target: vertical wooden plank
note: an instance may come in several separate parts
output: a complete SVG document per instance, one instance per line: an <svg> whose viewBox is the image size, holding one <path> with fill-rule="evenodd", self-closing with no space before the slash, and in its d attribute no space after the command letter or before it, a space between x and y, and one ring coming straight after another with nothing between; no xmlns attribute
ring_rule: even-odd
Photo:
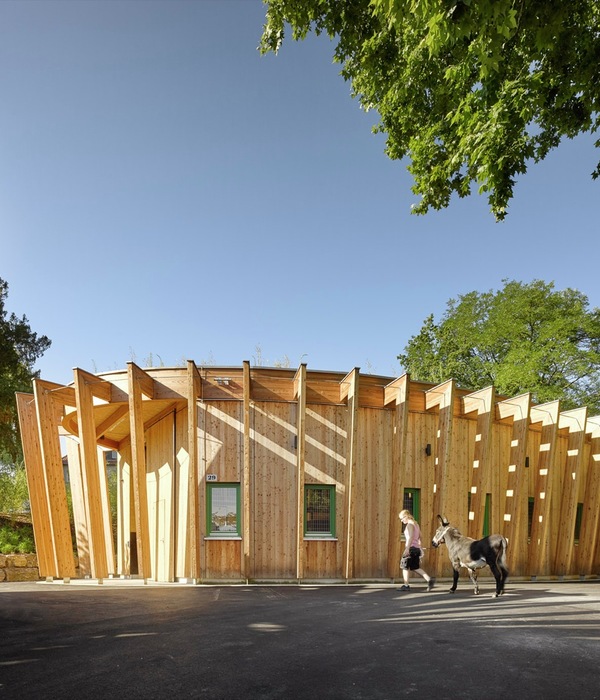
<svg viewBox="0 0 600 700"><path fill-rule="evenodd" d="M355 368L341 382L341 395L346 394L348 403L349 427L347 461L347 475L345 509L346 539L344 574L347 581L353 577L354 567L354 532L355 510L354 480L356 470L358 423L359 393L359 368Z"/></svg>
<svg viewBox="0 0 600 700"><path fill-rule="evenodd" d="M305 559L304 534L304 496L306 437L306 364L302 363L299 368L295 377L297 404L297 439L296 443L297 455L297 497L296 520L297 529L296 548L296 576L298 580L304 579Z"/></svg>
<svg viewBox="0 0 600 700"><path fill-rule="evenodd" d="M251 404L251 384L250 361L243 361L243 449L242 482L241 488L242 492L242 559L240 563L241 574L242 578L250 579L252 575L252 543L251 512L251 442L250 438Z"/></svg>
<svg viewBox="0 0 600 700"><path fill-rule="evenodd" d="M513 418L509 463L506 467L506 483L503 533L508 542L513 575L523 575L527 569L527 524L528 493L525 469L527 453L527 441L529 426L529 416L531 405L531 397L528 393L497 403L497 409L501 418Z"/></svg>
<svg viewBox="0 0 600 700"><path fill-rule="evenodd" d="M463 397L463 413L466 415L477 410L477 425L475 437L474 456L470 474L470 507L468 517L468 536L479 540L483 535L483 530L485 513L486 493L491 490L490 458L491 450L491 432L494 413L495 388L491 386Z"/></svg>
<svg viewBox="0 0 600 700"><path fill-rule="evenodd" d="M129 446L122 446L119 452L118 459L118 468L117 515L117 556L118 560L117 573L123 577L131 575L131 546L132 526L134 522L132 498L131 453Z"/></svg>
<svg viewBox="0 0 600 700"><path fill-rule="evenodd" d="M583 575L588 575L598 572L598 562L594 560L595 553L600 546L600 416L594 417L588 417L586 425L586 433L590 435L590 450L586 483L584 495L584 506L580 533L578 553L578 574Z"/></svg>
<svg viewBox="0 0 600 700"><path fill-rule="evenodd" d="M37 413L34 394L16 393L17 405L30 501L31 514L40 575L49 578L57 575L55 560L55 553L49 509L49 504L39 437Z"/></svg>
<svg viewBox="0 0 600 700"><path fill-rule="evenodd" d="M100 580L107 577L108 573L102 499L100 481L100 466L98 460L93 404L93 398L88 375L77 367L74 371L74 381L80 444L80 455L82 463L82 472L83 490L85 503L88 541L91 575Z"/></svg>
<svg viewBox="0 0 600 700"><path fill-rule="evenodd" d="M138 570L143 579L150 578L151 573L149 526L147 500L146 471L145 440L142 407L142 387L146 387L145 392L150 391L147 381L148 375L131 361L128 365L128 384L132 463L132 479L134 495L134 503L136 527L136 539Z"/></svg>
<svg viewBox="0 0 600 700"><path fill-rule="evenodd" d="M195 584L201 577L200 563L201 559L200 548L201 539L200 534L199 505L198 454L198 415L197 400L201 392L201 379L194 361L189 360L187 364L187 448L189 456L188 479L188 514L189 526L188 530L190 559L190 576Z"/></svg>
<svg viewBox="0 0 600 700"><path fill-rule="evenodd" d="M434 513L443 515L452 522L459 523L464 517L465 508L461 510L459 504L454 501L450 482L451 472L455 387L455 380L450 380L427 391L425 398L425 406L428 411L437 407L439 411L437 437L437 442L434 461L434 471L435 477L433 493L433 499Z"/></svg>
<svg viewBox="0 0 600 700"><path fill-rule="evenodd" d="M58 428L62 406L54 396L53 391L62 391L67 388L37 379L34 382L34 392L38 417L38 424L46 490L55 558L54 576L65 579L74 578L75 572L69 513L67 504Z"/></svg>
<svg viewBox="0 0 600 700"><path fill-rule="evenodd" d="M97 462L99 466L99 476L101 503L102 509L103 540L105 547L105 554L108 573L112 574L116 573L115 552L113 537L113 530L112 515L110 503L108 476L106 465L106 451L99 447L97 449Z"/></svg>
<svg viewBox="0 0 600 700"><path fill-rule="evenodd" d="M556 575L561 576L573 573L572 569L574 544L574 533L577 509L577 501L583 463L583 446L587 416L587 406L569 411L562 412L559 417L559 429L567 428L569 432L568 449L561 498L560 523L560 531L557 530L557 541L555 567Z"/></svg>
<svg viewBox="0 0 600 700"><path fill-rule="evenodd" d="M529 568L528 573L532 576L546 575L550 573L550 545L551 501L552 497L557 498L558 494L552 494L552 484L554 480L556 443L560 405L559 400L530 408L530 419L532 423L542 422L542 427L539 451L534 463L535 470L534 481L534 504L530 537L529 552Z"/></svg>
<svg viewBox="0 0 600 700"><path fill-rule="evenodd" d="M89 531L83 483L79 444L75 439L67 438L66 443L68 466L76 543L79 562L79 572L81 576L92 576L89 546Z"/></svg>
<svg viewBox="0 0 600 700"><path fill-rule="evenodd" d="M392 446L391 482L389 508L389 530L387 568L389 578L395 578L399 572L399 564L402 546L401 541L402 526L398 516L403 506L403 479L405 467L409 409L408 402L410 383L409 374L405 374L386 386L384 390L384 405L394 402L395 410L394 432Z"/></svg>

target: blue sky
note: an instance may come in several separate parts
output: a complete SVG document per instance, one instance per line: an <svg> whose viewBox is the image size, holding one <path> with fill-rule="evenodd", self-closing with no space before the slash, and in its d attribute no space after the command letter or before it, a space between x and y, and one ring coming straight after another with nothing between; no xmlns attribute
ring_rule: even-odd
<svg viewBox="0 0 600 700"><path fill-rule="evenodd" d="M52 339L52 346L36 365L46 380L68 383L76 366L95 372L124 367L127 361L171 365L193 358L198 364L239 365L245 359L270 364L288 357L292 367L306 361L310 369L348 371L357 366L364 372L397 377L403 371L396 358L430 313L439 319L449 299L463 293L501 288L503 279L554 281L557 289L573 287L587 295L592 307L600 306L598 214L600 185L589 178L598 157L590 135L564 144L519 181L506 223L495 223L483 197L454 201L449 209L419 217L409 214L415 199L405 164L386 159L383 138L370 133L377 115L363 113L332 61L333 45L325 38L285 43L279 55L260 56L257 51L265 10L260 0L110 1L2 0L0 14L0 276L9 283L8 310L28 317L33 330Z"/></svg>

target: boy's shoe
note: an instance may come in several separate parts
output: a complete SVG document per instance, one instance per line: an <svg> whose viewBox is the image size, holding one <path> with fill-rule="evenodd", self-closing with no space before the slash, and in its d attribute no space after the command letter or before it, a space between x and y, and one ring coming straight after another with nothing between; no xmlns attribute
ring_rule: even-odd
<svg viewBox="0 0 600 700"><path fill-rule="evenodd" d="M410 585L407 585L405 584L396 590L401 591L409 591L410 589Z"/></svg>
<svg viewBox="0 0 600 700"><path fill-rule="evenodd" d="M430 578L429 582L428 580L427 591L430 591L434 588L436 580L435 578Z"/></svg>

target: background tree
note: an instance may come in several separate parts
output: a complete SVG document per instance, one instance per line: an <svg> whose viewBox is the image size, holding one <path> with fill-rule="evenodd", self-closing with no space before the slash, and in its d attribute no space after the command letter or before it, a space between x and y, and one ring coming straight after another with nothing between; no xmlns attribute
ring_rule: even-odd
<svg viewBox="0 0 600 700"><path fill-rule="evenodd" d="M33 369L36 360L50 347L51 342L45 335L39 336L32 331L26 316L18 317L12 312L9 316L5 306L8 293L8 283L0 278L0 469L17 465L22 459L22 451L18 426L15 391L32 392L32 380L40 374Z"/></svg>
<svg viewBox="0 0 600 700"><path fill-rule="evenodd" d="M398 359L413 379L438 383L453 377L462 386L476 390L493 384L499 393L511 396L530 391L537 404L560 398L564 409L587 405L593 413L600 412L600 308L589 309L588 297L575 290L554 291L554 284L536 280L529 284L505 280L502 290L479 293L474 291L448 301L446 311L438 325L430 315L425 321L418 335L412 337Z"/></svg>
<svg viewBox="0 0 600 700"><path fill-rule="evenodd" d="M381 119L373 131L387 133L386 152L391 159L409 158L415 193L422 197L412 211L421 214L448 206L452 193L464 198L474 185L487 194L489 205L497 220L504 219L517 174L526 173L528 164L542 160L562 139L599 128L600 84L596 77L600 58L600 3L596 0L544 1L534 0L453 0L448 3L418 0L347 0L341 3L318 0L264 0L268 6L260 50L278 52L288 23L294 39L303 39L311 31L337 39L334 60L342 65L342 73L365 110L376 109ZM592 174L594 179L600 175L600 163Z"/></svg>

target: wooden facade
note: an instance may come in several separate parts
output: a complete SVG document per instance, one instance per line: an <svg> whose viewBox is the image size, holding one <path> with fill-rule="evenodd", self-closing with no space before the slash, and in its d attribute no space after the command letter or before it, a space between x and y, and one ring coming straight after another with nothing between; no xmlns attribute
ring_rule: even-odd
<svg viewBox="0 0 600 700"><path fill-rule="evenodd" d="M473 392L459 388L452 379L438 386L412 381L407 374L395 379L359 373L358 368L346 373L255 367L199 367L189 360L186 367L142 369L130 362L125 370L94 375L78 368L69 387L38 379L31 394L17 394L35 537L41 576L68 580L75 576L74 545L81 574L97 579L133 576L155 581L212 582L269 581L388 581L398 579L402 529L398 516L407 495L414 499L426 549L425 568L438 577L452 575L446 551L428 547L440 513L473 538L500 531L509 539L508 561L511 577L597 577L600 573L600 417L589 417L585 408L562 412L558 402L534 406L528 394L510 398L497 396L493 387ZM331 531L322 536L307 534L306 490L317 485L330 488ZM231 532L211 531L211 485L228 486L238 497L235 526ZM106 449L118 452L117 523L112 522L103 456ZM72 536L61 454L66 445L75 532Z"/></svg>

